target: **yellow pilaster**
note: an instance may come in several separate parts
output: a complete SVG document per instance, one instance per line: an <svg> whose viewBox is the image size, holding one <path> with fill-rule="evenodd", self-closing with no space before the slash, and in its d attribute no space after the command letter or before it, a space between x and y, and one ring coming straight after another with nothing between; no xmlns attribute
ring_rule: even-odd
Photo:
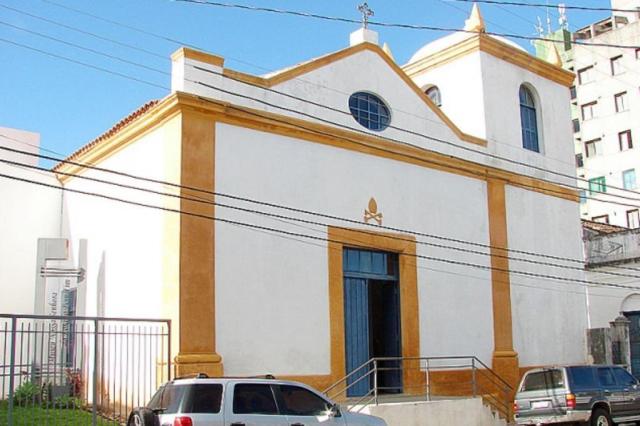
<svg viewBox="0 0 640 426"><path fill-rule="evenodd" d="M222 358L216 353L215 340L215 316L214 233L215 229L214 220L182 214L180 218L179 285L179 352L175 359L177 376L201 372L214 376L219 376L223 374ZM196 193L183 187L192 187L214 192L215 122L209 118L196 112L182 110L180 163L181 179L180 195L193 198L202 198L213 201L213 196L200 192ZM215 213L213 205L181 199L180 204L181 211L202 215L213 218Z"/></svg>
<svg viewBox="0 0 640 426"><path fill-rule="evenodd" d="M494 348L492 362L492 368L508 382L515 387L519 379L519 367L518 356L513 347L513 338L511 304L510 283L508 252L508 240L506 210L505 187L504 181L489 179L487 183L490 243L491 247L492 285Z"/></svg>

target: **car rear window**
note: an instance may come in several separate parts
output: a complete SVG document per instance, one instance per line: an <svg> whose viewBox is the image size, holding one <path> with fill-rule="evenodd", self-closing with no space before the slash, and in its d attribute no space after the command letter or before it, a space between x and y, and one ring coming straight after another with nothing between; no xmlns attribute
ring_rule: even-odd
<svg viewBox="0 0 640 426"><path fill-rule="evenodd" d="M159 400L154 399L158 406L150 407L153 408L162 409L162 412L168 414L174 414L179 412L181 402L187 386L183 385L179 385L167 384L162 391Z"/></svg>
<svg viewBox="0 0 640 426"><path fill-rule="evenodd" d="M594 373L595 369L593 367L583 366L578 367L571 367L569 371L572 381L572 388L576 390L585 389L592 389L598 386Z"/></svg>
<svg viewBox="0 0 640 426"><path fill-rule="evenodd" d="M521 387L521 391L533 391L549 389L555 389L564 387L564 378L561 370L556 369L552 370L547 370L528 373Z"/></svg>
<svg viewBox="0 0 640 426"><path fill-rule="evenodd" d="M624 386L632 386L637 384L637 380L629 373L621 367L614 367L613 370L614 375L618 384Z"/></svg>
<svg viewBox="0 0 640 426"><path fill-rule="evenodd" d="M189 393L183 405L182 411L186 413L219 413L220 411L222 394L222 384L194 384L189 387Z"/></svg>

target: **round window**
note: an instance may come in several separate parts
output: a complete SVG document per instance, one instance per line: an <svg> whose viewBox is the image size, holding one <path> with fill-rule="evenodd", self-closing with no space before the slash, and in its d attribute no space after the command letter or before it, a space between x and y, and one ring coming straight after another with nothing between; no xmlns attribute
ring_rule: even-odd
<svg viewBox="0 0 640 426"><path fill-rule="evenodd" d="M356 92L349 97L349 105L350 111L355 120L363 126L370 130L377 131L381 131L387 128L390 123L390 111L386 104L377 96L370 93L362 92Z"/></svg>

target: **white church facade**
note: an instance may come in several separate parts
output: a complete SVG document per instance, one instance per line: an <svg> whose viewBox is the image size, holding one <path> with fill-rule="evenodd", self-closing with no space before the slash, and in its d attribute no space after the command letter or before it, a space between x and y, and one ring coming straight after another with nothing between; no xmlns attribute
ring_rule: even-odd
<svg viewBox="0 0 640 426"><path fill-rule="evenodd" d="M176 370L179 374L202 371L210 374L241 375L266 373L298 379L323 389L375 356L409 357L475 355L513 384L525 368L553 363L586 362L583 272L572 262L582 257L578 196L574 180L550 172L574 176L569 104L572 73L533 57L513 43L487 35L477 9L465 28L469 29L426 44L404 67L396 64L388 50L378 47L377 34L365 28L356 32L345 49L266 76L248 75L225 67L223 57L183 48L173 54L172 92L159 101L150 102L54 168L63 186L63 235L74 244L87 240L85 315L171 318L174 322ZM401 381L406 388L423 380L406 372ZM116 187L95 179L120 183Z"/></svg>

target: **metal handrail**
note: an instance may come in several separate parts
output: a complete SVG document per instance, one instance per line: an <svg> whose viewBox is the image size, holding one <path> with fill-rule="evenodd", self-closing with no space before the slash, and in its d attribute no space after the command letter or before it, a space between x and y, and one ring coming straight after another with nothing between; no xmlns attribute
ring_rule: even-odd
<svg viewBox="0 0 640 426"><path fill-rule="evenodd" d="M354 370L338 381L333 384L323 391L326 394L331 390L344 381L345 381L368 365L373 362L374 358L372 358L358 367Z"/></svg>
<svg viewBox="0 0 640 426"><path fill-rule="evenodd" d="M324 390L325 395L334 390L334 398L340 395L347 396L347 391L360 382L373 378L373 386L354 403L350 403L351 410L360 411L372 403L378 405L380 391L399 390L406 390L406 386L401 387L387 386L380 386L378 382L378 372L419 370L425 373L425 384L427 400L431 400L432 387L431 378L431 371L456 370L471 370L471 393L473 397L481 396L484 402L501 415L509 420L511 413L510 395L513 390L512 386L479 359L475 356L445 356L423 357L415 356L413 357L376 357L370 359ZM386 367L380 367L381 362L398 362L398 366ZM437 365L437 361L455 361L455 364ZM408 367L412 360L420 363L418 367ZM481 385L480 377L488 384L491 390ZM357 374L363 374L352 382L347 382ZM336 392L336 388L341 385L345 385Z"/></svg>

